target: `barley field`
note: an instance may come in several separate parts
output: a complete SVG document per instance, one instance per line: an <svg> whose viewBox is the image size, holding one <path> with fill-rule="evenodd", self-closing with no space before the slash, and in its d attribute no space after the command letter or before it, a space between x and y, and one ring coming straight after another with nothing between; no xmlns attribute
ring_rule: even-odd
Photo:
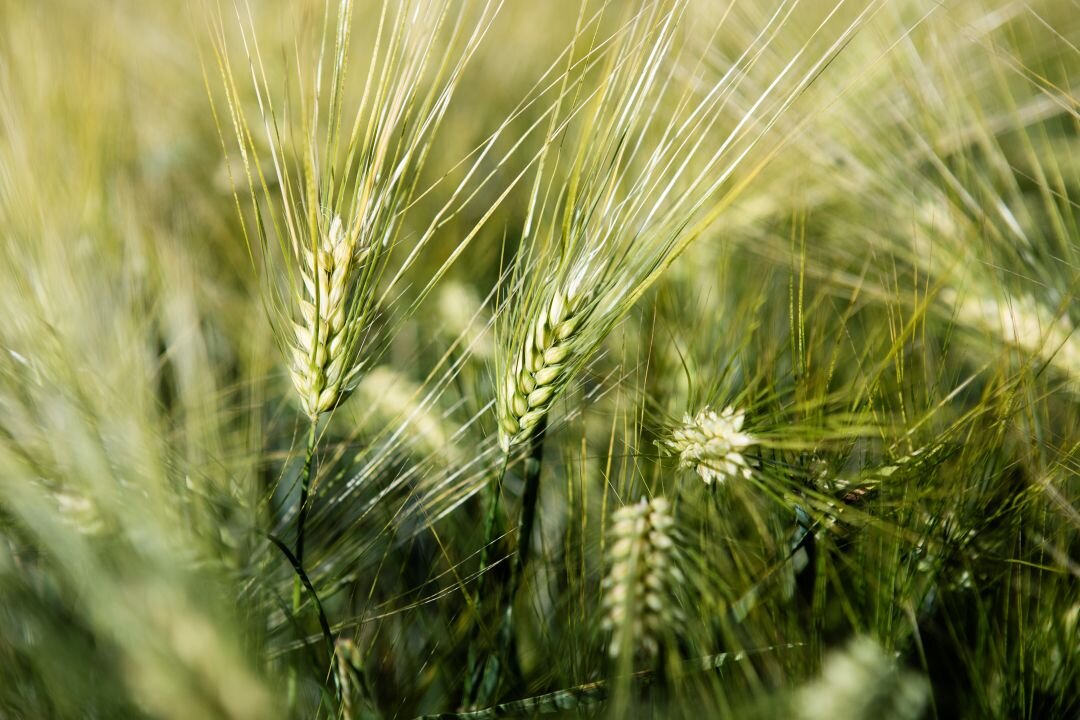
<svg viewBox="0 0 1080 720"><path fill-rule="evenodd" d="M857 720L1080 718L1080 36L1080 3L1065 0L0 0L0 718L471 719L506 717Z"/></svg>

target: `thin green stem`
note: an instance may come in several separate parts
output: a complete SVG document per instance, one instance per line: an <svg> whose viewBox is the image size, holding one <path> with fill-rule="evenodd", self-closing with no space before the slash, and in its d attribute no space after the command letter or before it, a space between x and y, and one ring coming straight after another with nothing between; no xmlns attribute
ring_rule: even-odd
<svg viewBox="0 0 1080 720"><path fill-rule="evenodd" d="M513 628L513 608L515 599L531 554L532 536L536 515L546 419L535 427L530 439L529 454L525 462L525 482L519 519L517 548L506 592L500 596L505 598L505 607L496 640L496 651L482 666L483 671L477 679L480 683L478 688L480 700L485 702L497 699L500 687L508 674L512 679L520 675L520 669L517 665Z"/></svg>
<svg viewBox="0 0 1080 720"><path fill-rule="evenodd" d="M513 603L531 552L532 533L535 522L536 508L539 492L539 484L544 442L546 431L546 417L536 427L530 439L530 452L525 464L525 481L518 532L518 542L516 558L511 577L509 603Z"/></svg>
<svg viewBox="0 0 1080 720"><path fill-rule="evenodd" d="M304 555L305 526L308 507L312 461L317 440L317 419L312 419L309 431L304 464L300 472L301 491L298 512L296 546L296 558L300 566L303 567Z"/></svg>
<svg viewBox="0 0 1080 720"><path fill-rule="evenodd" d="M478 607L486 589L487 577L491 546L494 542L495 528L498 512L508 461L508 455L504 454L500 469L495 483L489 487L488 500L488 505L485 519L483 544L480 553L478 582L475 596Z"/></svg>
<svg viewBox="0 0 1080 720"><path fill-rule="evenodd" d="M305 459L299 477L301 488L297 519L297 530L295 560L295 565L298 571L294 576L292 599L292 609L294 617L298 615L302 604L302 584L305 525L310 487L312 461L317 441L317 419L313 418L310 425L305 453ZM287 694L290 717L294 713L296 700L297 682L295 666L289 672Z"/></svg>
<svg viewBox="0 0 1080 720"><path fill-rule="evenodd" d="M474 606L479 612L487 589L488 575L491 547L494 542L498 511L509 458L509 454L504 454L499 472L494 483L489 485L487 495L487 510L485 515L483 545L480 552L479 571L475 596ZM470 645L463 699L466 704L471 704L477 700L476 695L480 687L486 664L481 662L478 644L475 637L474 642ZM488 641L487 632L483 630L483 617L478 615L477 624L486 646Z"/></svg>
<svg viewBox="0 0 1080 720"><path fill-rule="evenodd" d="M506 659L513 670L512 606L531 551L531 537L535 520L543 446L547 421L542 421L535 429L530 439L530 450L525 465L525 483L518 529L518 543L510 578L499 599L505 598L505 609L496 639L496 652L481 661L471 648L464 696L466 704L488 701L497 694ZM486 589L486 573L489 548L493 541L497 511L509 456L504 459L497 483L493 487L485 524L485 537L481 555L481 575L478 583L477 606Z"/></svg>

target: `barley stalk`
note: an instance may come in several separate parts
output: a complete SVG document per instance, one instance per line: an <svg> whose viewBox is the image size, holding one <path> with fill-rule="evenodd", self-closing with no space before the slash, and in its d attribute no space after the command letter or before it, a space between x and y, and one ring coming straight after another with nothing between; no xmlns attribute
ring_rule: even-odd
<svg viewBox="0 0 1080 720"><path fill-rule="evenodd" d="M464 697L469 704L491 700L485 693L492 694L498 690L500 678L506 670L514 671L516 667L513 657L515 652L513 631L513 599L516 595L529 560L539 489L540 472L547 418L542 417L530 436L530 452L525 464L525 483L518 526L516 554L507 586L503 591L507 600L495 644L495 651L482 661L477 657L470 658ZM476 599L477 606L485 595L488 561L488 550L494 539L494 526L506 468L507 455L504 460L496 483L493 487L485 523L485 541L481 552L480 575Z"/></svg>
<svg viewBox="0 0 1080 720"><path fill-rule="evenodd" d="M293 324L291 378L310 423L304 463L300 472L300 496L297 515L296 556L301 569L304 561L306 519L309 506L313 457L317 440L317 425L319 416L337 406L347 395L360 369L356 336L360 321L349 315L358 271L362 266L364 251L358 248L355 235L346 231L339 216L335 216L315 247L302 246L297 253L301 262L300 274L302 281L298 300L299 317ZM294 577L292 604L294 615L301 609L300 577ZM295 700L295 677L290 676L288 694L290 708Z"/></svg>
<svg viewBox="0 0 1080 720"><path fill-rule="evenodd" d="M520 514L516 555L507 590L507 604L498 637L496 654L490 657L479 667L471 667L466 686L466 698L485 700L474 695L480 688L481 674L494 679L483 684L497 686L504 659L513 655L512 604L529 559L532 533L539 490L540 471L548 412L559 390L567 384L584 352L575 357L582 327L590 312L589 294L582 291L588 265L584 263L559 290L539 305L538 312L524 314L525 321L516 326L515 339L521 341L519 348L508 353L513 359L507 369L505 380L499 384L497 402L499 441L504 453L504 471L506 458L514 447L527 440L530 447ZM482 578L486 568L486 549L493 539L494 515L501 489L502 476L492 491L480 569Z"/></svg>

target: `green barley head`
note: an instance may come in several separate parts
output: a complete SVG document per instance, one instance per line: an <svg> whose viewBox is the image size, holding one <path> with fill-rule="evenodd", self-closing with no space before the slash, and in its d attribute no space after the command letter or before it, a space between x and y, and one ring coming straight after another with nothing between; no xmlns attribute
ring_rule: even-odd
<svg viewBox="0 0 1080 720"><path fill-rule="evenodd" d="M583 284L584 274L579 272L568 281L556 285L527 317L519 336L520 342L507 369L499 390L498 410L500 443L505 452L532 433L546 415L557 392L569 379L576 364L583 359L581 330L592 310L591 296Z"/></svg>
<svg viewBox="0 0 1080 720"><path fill-rule="evenodd" d="M214 55L225 82L227 117L234 132L255 223L241 213L243 235L253 262L262 262L268 294L268 310L303 411L314 420L338 405L358 382L362 367L372 367L392 335L393 325L414 309L391 313L393 301L402 295L399 285L438 229L460 208L465 185L454 188L445 207L409 226L419 230L404 249L402 231L418 193L418 183L448 105L467 65L500 7L496 0L413 0L386 4L373 25L374 42L362 74L350 75L354 0L324 0L322 27L313 36L298 35L296 64L301 74L300 92L294 99L269 82L266 62L253 26L240 21L240 33L258 111L256 119L246 114L251 101L240 93L223 28L215 38ZM454 258L416 287L418 296L427 295ZM464 249L475 230L456 250ZM482 152L471 163L485 160Z"/></svg>
<svg viewBox="0 0 1080 720"><path fill-rule="evenodd" d="M349 316L348 309L353 305L359 272L362 267L365 251L343 226L340 217L334 217L316 248L303 248L300 272L303 283L302 296L299 300L300 317L293 324L291 380L300 396L303 409L313 419L336 406L350 391L361 368L358 356L358 334L363 330L358 320Z"/></svg>
<svg viewBox="0 0 1080 720"><path fill-rule="evenodd" d="M734 179L736 170L756 151L763 135L786 110L839 45L819 57L806 57L812 71L779 90L770 84L728 128L724 123L744 76L771 41L769 32L757 32L727 73L689 88L677 80L686 72L700 73L709 50L699 53L680 40L689 32L686 0L640 0L621 29L603 42L600 61L580 72L580 88L553 128L548 148L559 148L560 158L537 177L510 288L499 320L496 399L501 445L507 450L528 437L611 331L684 250L714 222L744 185ZM858 21L843 31L845 36L856 29ZM769 22L784 23L784 15ZM577 295L569 289L576 281Z"/></svg>
<svg viewBox="0 0 1080 720"><path fill-rule="evenodd" d="M675 589L685 581L677 563L674 524L670 503L661 496L649 501L645 499L616 511L610 531L609 570L603 584L603 629L612 633L608 651L613 659L628 653L654 657L658 654L661 640L682 622L683 614L674 601Z"/></svg>

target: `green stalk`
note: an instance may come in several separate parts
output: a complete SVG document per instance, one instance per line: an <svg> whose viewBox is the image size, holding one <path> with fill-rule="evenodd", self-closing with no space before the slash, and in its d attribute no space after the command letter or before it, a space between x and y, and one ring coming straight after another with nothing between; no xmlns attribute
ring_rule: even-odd
<svg viewBox="0 0 1080 720"><path fill-rule="evenodd" d="M496 692L500 682L505 659L513 662L512 606L530 554L532 530L535 522L542 454L547 419L538 424L530 437L530 452L525 464L525 484L518 530L518 543L510 578L505 591L500 593L500 597L506 597L506 605L496 640L496 652L482 661L476 655L475 646L470 649L464 699L466 705L488 702ZM480 563L481 574L478 583L476 598L478 607L486 589L489 548L493 541L497 512L509 457L508 452L503 461L497 481L491 491L485 523L485 534Z"/></svg>
<svg viewBox="0 0 1080 720"><path fill-rule="evenodd" d="M310 485L312 460L317 440L316 430L317 426L317 419L312 419L309 432L304 463L300 474L301 490L298 512L296 547L296 557L299 564L303 568L304 554L305 525L308 508L308 501ZM294 597L298 594L299 590L294 590ZM296 587L300 587L298 579Z"/></svg>
<svg viewBox="0 0 1080 720"><path fill-rule="evenodd" d="M535 428L530 438L530 451L525 463L525 484L523 492L518 531L518 541L515 562L512 569L503 620L498 635L498 647L495 657L497 674L491 684L497 697L499 687L506 673L501 671L505 668L512 678L520 677L520 668L517 663L515 636L513 630L513 606L531 553L532 537L539 491L543 449L547 420L545 416Z"/></svg>
<svg viewBox="0 0 1080 720"><path fill-rule="evenodd" d="M312 461L317 440L317 419L312 419L309 430L304 462L300 474L301 491L298 510L296 546L295 558L298 570L303 571L304 538L311 473ZM290 717L294 713L297 697L297 680L295 667L289 669L287 696ZM296 572L294 576L292 599L293 616L296 617L299 613L302 602L302 583L300 573Z"/></svg>
<svg viewBox="0 0 1080 720"><path fill-rule="evenodd" d="M477 586L474 598L474 606L479 613L487 588L488 569L490 556L490 547L494 540L499 505L510 454L505 453L495 483L487 488L487 511L485 516L483 544L481 548ZM478 638L474 638L474 642L470 645L467 664L467 671L463 693L463 704L470 705L477 701L476 695L481 685L481 679L486 674L487 661L481 662L478 650ZM482 617L478 615L477 622L482 631ZM484 639L484 644L487 644L486 632Z"/></svg>
<svg viewBox="0 0 1080 720"><path fill-rule="evenodd" d="M535 523L536 507L539 491L539 484L546 425L546 417L536 427L530 439L530 452L525 464L525 486L523 491L521 513L519 522L516 560L511 577L509 602L511 607L530 555L533 527Z"/></svg>
<svg viewBox="0 0 1080 720"><path fill-rule="evenodd" d="M504 454L500 470L494 485L489 487L488 498L488 504L484 527L484 537L480 555L478 583L475 598L478 607L486 589L487 575L490 553L490 546L494 542L495 528L505 475L508 463L508 454Z"/></svg>
<svg viewBox="0 0 1080 720"><path fill-rule="evenodd" d="M513 644L512 617L513 604L531 553L531 537L535 522L543 448L546 426L546 419L538 424L530 437L530 450L525 465L525 480L518 529L518 540L514 563L505 593L500 593L500 597L506 597L505 608L497 636L495 652L481 662L470 652L469 672L466 679L465 704L486 703L496 697L506 668L517 674ZM507 462L505 460L489 509L484 551L481 556L482 568L486 568L486 550L492 539L497 505ZM484 587L483 574L478 587L481 591Z"/></svg>

